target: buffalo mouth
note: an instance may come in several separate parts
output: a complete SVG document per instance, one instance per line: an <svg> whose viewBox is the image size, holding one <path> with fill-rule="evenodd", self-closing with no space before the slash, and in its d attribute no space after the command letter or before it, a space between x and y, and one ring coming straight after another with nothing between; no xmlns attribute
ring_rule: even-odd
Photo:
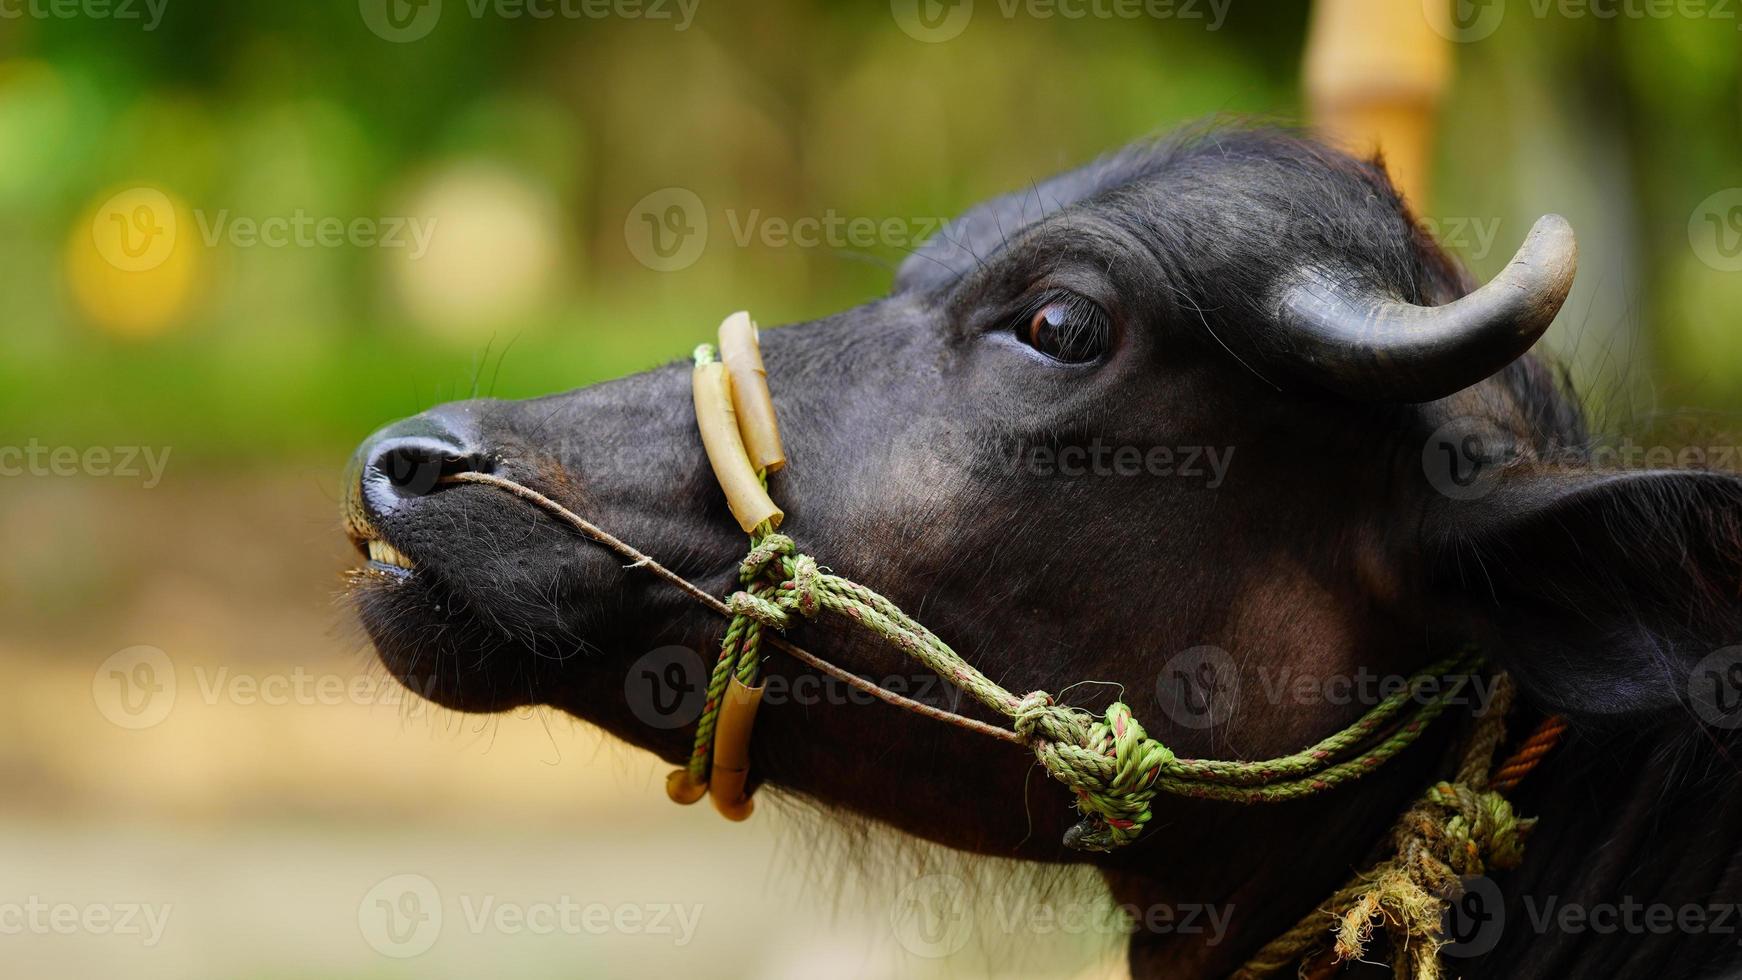
<svg viewBox="0 0 1742 980"><path fill-rule="evenodd" d="M416 569L411 559L386 541L379 539L370 539L365 542L369 568L398 575L408 575Z"/></svg>
<svg viewBox="0 0 1742 980"><path fill-rule="evenodd" d="M383 534L360 516L361 507L347 506L346 533L351 542L364 560L363 566L352 571L359 573L372 573L398 579L410 578L418 569L417 563L403 551L387 540ZM359 513L357 517L351 516L354 510Z"/></svg>
<svg viewBox="0 0 1742 980"><path fill-rule="evenodd" d="M394 489L367 475L350 486L344 508L344 530L358 556L345 574L345 597L381 665L407 689L422 698L461 712L492 713L560 698L589 671L607 637L602 633L597 601L618 566L606 556L575 546L571 535L533 510L519 507L493 489L443 481L414 497L392 496Z"/></svg>
<svg viewBox="0 0 1742 980"><path fill-rule="evenodd" d="M487 595L480 594L462 556L450 554L443 537L451 504L447 487L428 496L426 514L391 514L378 523L365 500L370 492L363 482L353 480L344 505L344 531L361 560L345 572L346 595L381 665L411 693L445 707L463 711L499 711L525 702L524 696L505 701L506 691L525 691L526 651L515 649L523 644L508 639Z"/></svg>
<svg viewBox="0 0 1742 980"><path fill-rule="evenodd" d="M348 520L345 524L345 533L364 560L364 564L354 571L361 573L387 574L393 578L410 578L418 569L418 564L398 548L374 527L365 522L354 524Z"/></svg>

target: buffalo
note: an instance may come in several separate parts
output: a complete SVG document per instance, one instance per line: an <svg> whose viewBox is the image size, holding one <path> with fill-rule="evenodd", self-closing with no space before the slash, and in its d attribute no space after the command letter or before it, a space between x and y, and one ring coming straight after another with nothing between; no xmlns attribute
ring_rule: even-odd
<svg viewBox="0 0 1742 980"><path fill-rule="evenodd" d="M1378 165L1281 129L1219 125L1145 142L967 210L901 264L889 293L846 312L764 333L764 358L791 465L767 478L798 548L912 613L974 666L1012 691L1050 691L1093 711L1121 695L1153 736L1184 757L1248 760L1288 755L1352 723L1374 704L1362 679L1403 677L1466 648L1511 679L1510 745L1551 717L1566 735L1509 797L1519 816L1536 818L1520 856L1461 883L1434 947L1459 976L1710 976L1742 968L1742 787L1732 752L1742 710L1742 478L1716 469L1619 466L1553 362L1530 351L1566 299L1577 261L1572 229L1552 215L1522 234L1518 255L1491 283L1478 284L1426 234ZM414 691L465 712L550 704L675 764L690 754L689 726L652 723L628 673L652 651L715 649L723 623L689 597L521 499L453 476L481 472L532 488L617 535L716 596L733 591L745 546L696 437L687 362L531 401L456 401L379 430L356 451L345 528L369 561L352 575L354 602L383 663ZM1223 941L1135 927L1128 960L1136 977L1227 975L1298 923L1322 913L1321 903L1382 852L1397 818L1449 771L1487 704L1479 677L1462 700L1385 766L1326 792L1260 806L1165 795L1134 845L1100 854L1066 847L1070 797L1015 748L874 699L769 698L751 741L751 783L975 854L1095 864L1117 901L1138 909L1214 902L1231 913ZM851 625L822 618L793 625L789 636L843 669L991 723L1005 720L932 687L910 660ZM796 685L815 671L775 651L764 667L770 682ZM1381 928L1364 960L1395 957Z"/></svg>

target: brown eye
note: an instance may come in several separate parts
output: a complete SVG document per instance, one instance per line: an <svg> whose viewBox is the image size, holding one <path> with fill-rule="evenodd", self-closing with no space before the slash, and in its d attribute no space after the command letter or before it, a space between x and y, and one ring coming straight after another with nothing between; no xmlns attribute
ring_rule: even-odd
<svg viewBox="0 0 1742 980"><path fill-rule="evenodd" d="M1060 362L1074 364L1087 363L1102 357L1110 346L1111 330L1105 313L1093 302L1078 296L1066 296L1046 301L1036 309L1024 328L1019 332L1022 340L1037 351Z"/></svg>

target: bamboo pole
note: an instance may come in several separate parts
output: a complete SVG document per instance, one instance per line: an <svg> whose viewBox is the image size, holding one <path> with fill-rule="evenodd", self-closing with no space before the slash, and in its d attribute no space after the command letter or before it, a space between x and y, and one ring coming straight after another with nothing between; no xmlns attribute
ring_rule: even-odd
<svg viewBox="0 0 1742 980"><path fill-rule="evenodd" d="M1432 28L1424 3L1417 0L1315 0L1303 66L1303 82L1309 118L1322 137L1361 155L1382 153L1393 182L1418 214L1431 204L1431 163L1439 109L1452 74L1450 41ZM1458 0L1425 0L1450 5Z"/></svg>

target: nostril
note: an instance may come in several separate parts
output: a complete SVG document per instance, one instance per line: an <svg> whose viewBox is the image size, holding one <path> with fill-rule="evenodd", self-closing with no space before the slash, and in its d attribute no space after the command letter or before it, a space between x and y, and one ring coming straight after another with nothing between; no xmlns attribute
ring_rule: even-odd
<svg viewBox="0 0 1742 980"><path fill-rule="evenodd" d="M407 496L422 496L435 490L444 477L465 472L489 473L493 468L490 460L481 454L469 453L447 444L427 438L406 438L387 441L376 447L370 462L370 470L382 477L401 494Z"/></svg>

